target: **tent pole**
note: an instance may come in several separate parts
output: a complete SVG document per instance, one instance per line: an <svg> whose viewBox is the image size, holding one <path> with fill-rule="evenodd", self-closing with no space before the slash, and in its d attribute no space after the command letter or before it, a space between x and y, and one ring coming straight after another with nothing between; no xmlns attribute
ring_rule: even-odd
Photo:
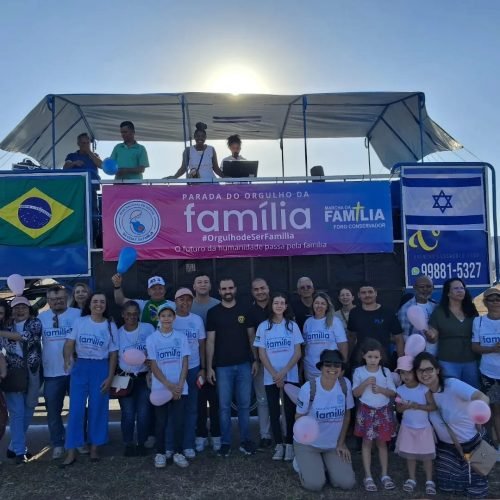
<svg viewBox="0 0 500 500"><path fill-rule="evenodd" d="M55 99L54 95L47 96L47 104L51 113L51 121L52 143L52 164L53 162L52 170L55 170L56 166L55 143L55 137L56 133L55 124Z"/></svg>
<svg viewBox="0 0 500 500"><path fill-rule="evenodd" d="M365 147L367 148L368 158L368 162L369 176L371 179L372 174L371 163L370 144L370 141L368 137L365 137Z"/></svg>
<svg viewBox="0 0 500 500"><path fill-rule="evenodd" d="M302 99L303 122L304 138L304 143L305 165L305 175L307 178L308 174L308 163L307 142L307 127L306 116L307 100L307 96L303 94Z"/></svg>
<svg viewBox="0 0 500 500"><path fill-rule="evenodd" d="M186 126L185 105L185 97L186 96L182 95L181 100L182 113L183 127L184 146L186 149L187 145L187 141Z"/></svg>
<svg viewBox="0 0 500 500"><path fill-rule="evenodd" d="M420 93L419 96L418 100L419 114L419 123L420 139L420 143L421 161L423 164L424 160L424 156L423 135L422 113L422 110L425 105L425 99L422 93Z"/></svg>
<svg viewBox="0 0 500 500"><path fill-rule="evenodd" d="M284 158L284 150L283 139L281 136L280 141L281 156L282 170L282 177L285 177L285 173Z"/></svg>

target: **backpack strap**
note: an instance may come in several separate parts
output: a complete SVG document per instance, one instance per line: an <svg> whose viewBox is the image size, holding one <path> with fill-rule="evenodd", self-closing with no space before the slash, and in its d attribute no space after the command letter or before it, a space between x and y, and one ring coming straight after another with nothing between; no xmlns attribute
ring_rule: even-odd
<svg viewBox="0 0 500 500"><path fill-rule="evenodd" d="M314 377L310 382L310 405L312 405L316 395L316 380Z"/></svg>
<svg viewBox="0 0 500 500"><path fill-rule="evenodd" d="M345 404L347 404L347 385L346 381L344 377L339 377L339 379L338 380L345 398Z"/></svg>

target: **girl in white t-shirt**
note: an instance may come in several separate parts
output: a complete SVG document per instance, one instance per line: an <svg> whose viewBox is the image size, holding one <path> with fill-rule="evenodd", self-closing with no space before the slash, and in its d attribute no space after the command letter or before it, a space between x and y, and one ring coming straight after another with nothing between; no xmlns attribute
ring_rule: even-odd
<svg viewBox="0 0 500 500"><path fill-rule="evenodd" d="M293 429L295 409L295 405L283 390L283 396L286 425L285 447L283 443L283 437L280 422L280 398L285 382L298 385L299 381L297 363L301 356L301 345L303 341L299 327L292 319L292 313L288 307L287 296L283 293L274 293L271 298L271 313L269 319L261 323L257 330L254 344L259 350L259 357L264 366L264 382L269 410L271 427L276 446L273 460L281 460L292 461L294 457L293 446Z"/></svg>
<svg viewBox="0 0 500 500"><path fill-rule="evenodd" d="M395 432L395 424L391 399L396 396L396 390L393 379L389 370L383 366L384 347L377 341L368 337L363 344L360 350L364 365L357 367L353 375L353 395L359 399L354 434L363 438L362 445L362 458L365 475L363 482L366 491L372 492L377 491L377 487L372 477L371 470L371 458L372 442L376 441L379 454L381 469L381 482L385 490L395 489L395 485L388 473L388 453L387 444L392 438Z"/></svg>
<svg viewBox="0 0 500 500"><path fill-rule="evenodd" d="M436 406L430 390L425 386L419 383L413 369L413 358L409 355L398 358L397 368L403 384L397 388L396 409L403 415L396 443L396 451L401 457L406 458L409 477L403 485L403 490L409 493L413 493L417 485L416 480L416 468L417 460L422 461L426 477L425 491L427 495L436 495L436 486L432 479L433 469L432 461L435 457L435 444L434 435L429 418L429 412L436 410Z"/></svg>
<svg viewBox="0 0 500 500"><path fill-rule="evenodd" d="M305 346L304 367L305 379L310 380L319 376L319 370L316 368L321 352L325 350L339 350L346 361L348 353L348 344L345 330L340 319L334 315L334 308L330 298L326 293L321 292L314 295L312 307L313 311L313 316L308 318L304 324L303 330L303 334Z"/></svg>

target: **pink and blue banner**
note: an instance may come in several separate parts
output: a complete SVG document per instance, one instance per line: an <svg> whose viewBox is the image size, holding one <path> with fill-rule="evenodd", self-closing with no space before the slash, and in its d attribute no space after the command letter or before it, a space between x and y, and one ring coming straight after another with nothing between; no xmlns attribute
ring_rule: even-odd
<svg viewBox="0 0 500 500"><path fill-rule="evenodd" d="M137 251L139 259L149 260L287 256L298 255L370 253L393 252L393 240L390 188L388 181L332 183L205 185L168 186L116 185L103 187L103 212L104 260L117 260L121 248L132 245Z"/></svg>

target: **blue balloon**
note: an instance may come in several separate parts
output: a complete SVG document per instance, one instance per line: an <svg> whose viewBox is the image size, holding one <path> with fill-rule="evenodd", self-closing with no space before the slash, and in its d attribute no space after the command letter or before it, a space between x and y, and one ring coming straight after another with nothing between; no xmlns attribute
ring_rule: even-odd
<svg viewBox="0 0 500 500"><path fill-rule="evenodd" d="M102 161L102 168L105 173L109 175L114 175L116 174L118 170L118 166L115 160L111 158L107 158Z"/></svg>
<svg viewBox="0 0 500 500"><path fill-rule="evenodd" d="M127 272L137 260L137 253L135 249L131 247L125 247L121 249L118 260L117 269L117 273L123 274Z"/></svg>

